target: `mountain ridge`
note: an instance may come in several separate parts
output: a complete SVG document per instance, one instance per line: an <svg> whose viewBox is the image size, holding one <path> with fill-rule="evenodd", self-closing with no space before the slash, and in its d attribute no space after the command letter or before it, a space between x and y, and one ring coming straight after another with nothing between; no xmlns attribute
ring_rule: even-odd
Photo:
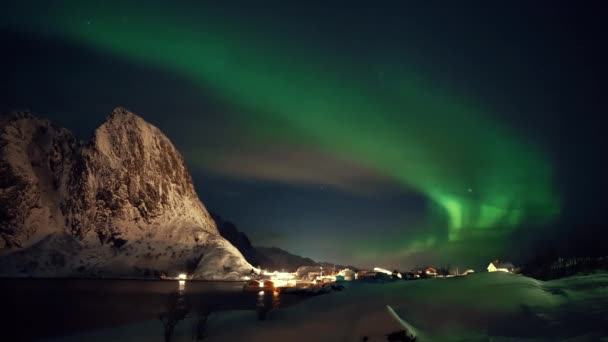
<svg viewBox="0 0 608 342"><path fill-rule="evenodd" d="M130 275L144 268L158 273L182 272L187 267L195 277L208 279L233 278L251 270L251 266L236 248L220 235L216 225L197 195L183 157L160 130L135 114L118 106L95 131L87 143L79 143L71 132L25 111L12 113L0 119L0 179L0 247L6 255L0 258L0 274L23 275L52 274L54 266L48 261L44 273L37 267L23 267L23 263L35 264L27 254L27 248L36 245L38 249L46 250L57 244L66 245L65 257L83 254L96 262L63 263L58 273L80 275L83 268L94 274ZM63 235L73 238L77 244L67 243ZM11 252L19 252L11 258ZM89 256L88 251L96 251Z"/></svg>
<svg viewBox="0 0 608 342"><path fill-rule="evenodd" d="M272 247L254 246L251 242L247 234L239 230L235 223L224 219L214 211L210 213L216 223L220 234L234 245L240 251L250 264L254 265L263 269L274 271L279 270L290 272L295 272L298 268L308 266L318 266L326 268L331 268L335 267L339 269L344 268L358 269L357 267L351 266L347 266L326 262L319 262L307 257L296 255L278 247Z"/></svg>

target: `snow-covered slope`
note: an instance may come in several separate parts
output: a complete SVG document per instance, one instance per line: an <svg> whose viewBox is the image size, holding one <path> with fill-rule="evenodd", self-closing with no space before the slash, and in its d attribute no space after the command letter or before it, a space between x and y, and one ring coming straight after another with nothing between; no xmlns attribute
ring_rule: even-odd
<svg viewBox="0 0 608 342"><path fill-rule="evenodd" d="M493 273L480 273L462 277L376 284L355 283L347 290L313 298L295 306L271 312L264 323L256 322L255 312L218 313L209 317L206 341L363 341L367 335L369 341L387 341L387 334L403 329L388 313L387 305L391 306L404 322L417 331L418 341L605 341L608 336L608 274L604 273L573 277L545 282L519 275L497 272ZM239 329L229 329L239 325Z"/></svg>
<svg viewBox="0 0 608 342"><path fill-rule="evenodd" d="M87 144L78 144L70 132L26 113L14 113L0 120L0 146L2 153L0 160L0 235L5 254L0 260L0 273L7 275L85 275L140 276L189 271L200 278L213 279L237 278L240 273L250 272L251 268L240 252L220 235L215 223L197 196L183 158L164 134L157 128L122 108L117 108L95 132L93 137Z"/></svg>

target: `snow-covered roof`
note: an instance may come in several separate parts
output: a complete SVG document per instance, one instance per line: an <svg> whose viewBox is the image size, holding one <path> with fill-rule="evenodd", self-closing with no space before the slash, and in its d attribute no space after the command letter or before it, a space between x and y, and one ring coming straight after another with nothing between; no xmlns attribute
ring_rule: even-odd
<svg viewBox="0 0 608 342"><path fill-rule="evenodd" d="M514 265L510 262L492 262L492 263L495 267L499 269L503 268L506 269L510 269L514 268Z"/></svg>

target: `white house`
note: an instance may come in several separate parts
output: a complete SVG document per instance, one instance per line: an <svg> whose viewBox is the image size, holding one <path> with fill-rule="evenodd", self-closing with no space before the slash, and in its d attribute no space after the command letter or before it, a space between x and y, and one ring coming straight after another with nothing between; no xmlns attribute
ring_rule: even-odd
<svg viewBox="0 0 608 342"><path fill-rule="evenodd" d="M356 279L357 279L357 275L354 271L347 268L348 269L341 270L338 274L338 276L342 276L344 281L352 281Z"/></svg>
<svg viewBox="0 0 608 342"><path fill-rule="evenodd" d="M515 267L514 267L512 263L508 262L503 262L493 261L495 262L491 262L487 268L488 272L507 272L512 273Z"/></svg>

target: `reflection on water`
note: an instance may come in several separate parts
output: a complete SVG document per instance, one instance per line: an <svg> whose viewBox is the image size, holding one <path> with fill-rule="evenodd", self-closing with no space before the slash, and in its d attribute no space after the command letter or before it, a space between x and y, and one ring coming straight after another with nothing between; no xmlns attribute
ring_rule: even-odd
<svg viewBox="0 0 608 342"><path fill-rule="evenodd" d="M272 304L272 308L274 309L278 309L280 305L280 300L279 292L277 291L273 291Z"/></svg>
<svg viewBox="0 0 608 342"><path fill-rule="evenodd" d="M279 309L280 305L280 296L278 291L259 291L258 295L256 308L258 320L265 321L268 313L274 310Z"/></svg>
<svg viewBox="0 0 608 342"><path fill-rule="evenodd" d="M164 331L164 340L167 342L171 341L175 327L179 322L186 318L189 311L189 309L186 303L185 294L185 280L178 280L178 291L169 295L165 312L161 313L159 317L163 325Z"/></svg>
<svg viewBox="0 0 608 342"><path fill-rule="evenodd" d="M58 336L62 336L149 320L158 321L160 314L167 312L168 304L172 299L186 309L193 318L199 317L203 326L205 322L205 318L209 312L239 310L264 311L263 318L268 319L267 313L302 301L304 297L274 293L243 292L243 282L210 282L187 280L182 282L175 280L121 280L99 279L0 279L0 302L5 307L11 308L11 315L5 315L3 326L9 336L20 336L20 340L34 340ZM31 329L32 312L36 315L36 329Z"/></svg>

